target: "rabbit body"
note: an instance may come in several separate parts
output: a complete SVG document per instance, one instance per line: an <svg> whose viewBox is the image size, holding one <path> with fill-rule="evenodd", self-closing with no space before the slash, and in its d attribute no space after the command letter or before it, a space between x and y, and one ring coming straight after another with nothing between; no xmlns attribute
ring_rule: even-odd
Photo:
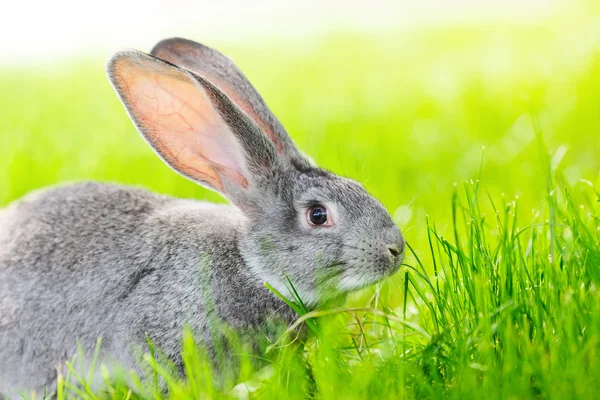
<svg viewBox="0 0 600 400"><path fill-rule="evenodd" d="M78 341L88 355L102 336L101 361L135 367L140 349L146 348L146 334L163 354L181 366L181 335L186 324L209 349L224 338L224 330L231 328L244 336L273 320L293 321L294 312L263 285L267 282L291 300L297 294L308 307L374 283L398 271L404 255L404 239L385 208L358 183L320 168L299 150L251 84L228 58L203 45L178 38L162 41L148 54L131 50L116 53L107 65L109 79L143 138L166 164L188 179L221 193L232 205L219 205L158 195L139 189L96 183L67 185L37 192L0 211L0 391L12 395L21 390L52 388L57 376L57 369L76 354Z"/></svg>
<svg viewBox="0 0 600 400"><path fill-rule="evenodd" d="M104 354L118 355L118 361L128 367L135 366L131 345L144 346L147 334L167 356L176 359L181 350L181 334L186 323L209 344L208 320L215 317L240 331L261 325L266 317L292 318L290 310L244 267L236 239L245 230L245 217L235 207L157 195L140 189L101 183L82 183L52 188L25 198L0 214L0 232L11 234L0 237L0 369L0 393L18 389L52 387L56 379L58 366L76 354L78 340L89 357L100 335Z"/></svg>

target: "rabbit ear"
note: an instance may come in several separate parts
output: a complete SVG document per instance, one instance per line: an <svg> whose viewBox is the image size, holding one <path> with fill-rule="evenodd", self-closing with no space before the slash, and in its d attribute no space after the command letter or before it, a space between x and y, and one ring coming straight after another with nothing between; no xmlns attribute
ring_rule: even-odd
<svg viewBox="0 0 600 400"><path fill-rule="evenodd" d="M221 193L240 207L248 203L251 189L256 188L261 180L269 175L277 160L274 146L264 136L256 125L224 94L209 82L191 72L143 53L131 50L116 53L109 62L107 68L110 80L138 129L150 145L164 161L181 175Z"/></svg>
<svg viewBox="0 0 600 400"><path fill-rule="evenodd" d="M178 38L172 38L161 41L152 49L151 54L161 59L186 68L204 77L229 96L239 108L243 110L257 125L261 130L274 144L279 154L288 157L296 166L306 168L314 166L313 162L299 151L280 122L269 109L262 98L256 90L232 61L217 51L198 43L189 40Z"/></svg>

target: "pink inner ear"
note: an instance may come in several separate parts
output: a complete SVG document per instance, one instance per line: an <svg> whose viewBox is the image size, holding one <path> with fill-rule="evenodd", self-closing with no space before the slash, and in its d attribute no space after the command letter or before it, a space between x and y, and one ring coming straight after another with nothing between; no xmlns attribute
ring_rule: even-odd
<svg viewBox="0 0 600 400"><path fill-rule="evenodd" d="M274 144L279 154L283 154L283 145L278 140L272 129L255 111L248 101L231 85L226 81L220 78L216 75L204 69L194 68L194 65L186 65L185 61L178 54L192 54L196 53L196 49L190 48L184 43L170 43L168 47L156 50L155 55L160 58L168 61L174 64L183 66L207 78L212 83L221 90L241 109L258 125L261 130Z"/></svg>
<svg viewBox="0 0 600 400"><path fill-rule="evenodd" d="M279 154L283 154L283 146L277 139L273 131L258 115L247 101L242 98L235 90L230 87L230 85L213 76L208 76L207 78L212 81L215 85L223 90L251 119L256 122L263 133L273 142Z"/></svg>
<svg viewBox="0 0 600 400"><path fill-rule="evenodd" d="M120 87L132 113L146 138L168 164L184 175L223 192L224 188L222 180L225 179L246 188L248 184L245 157L234 134L223 120L202 88L183 72L168 66L142 65L137 62L120 60L115 68Z"/></svg>

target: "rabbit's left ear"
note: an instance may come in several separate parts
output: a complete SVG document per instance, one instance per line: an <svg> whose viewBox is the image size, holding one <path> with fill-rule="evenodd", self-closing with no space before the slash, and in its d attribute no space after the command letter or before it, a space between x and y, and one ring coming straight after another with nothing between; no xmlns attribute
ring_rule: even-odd
<svg viewBox="0 0 600 400"><path fill-rule="evenodd" d="M296 167L303 168L313 167L315 163L299 151L280 122L269 109L260 95L232 61L217 51L198 43L189 40L178 38L172 38L161 41L152 49L151 54L161 59L190 70L204 77L223 92L242 110L252 119L261 130L273 143L279 155L288 158Z"/></svg>
<svg viewBox="0 0 600 400"><path fill-rule="evenodd" d="M253 121L244 113L223 93L202 77L152 56L136 51L123 51L115 54L108 64L108 76L138 129L150 145L167 164L185 177L221 193L233 203L246 210L251 209L256 197L265 193L275 170L283 166L273 145L260 131Z"/></svg>

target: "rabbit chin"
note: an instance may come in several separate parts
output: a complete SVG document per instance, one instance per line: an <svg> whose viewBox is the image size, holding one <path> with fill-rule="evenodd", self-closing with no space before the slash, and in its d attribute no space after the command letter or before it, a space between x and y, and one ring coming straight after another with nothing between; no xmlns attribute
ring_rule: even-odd
<svg viewBox="0 0 600 400"><path fill-rule="evenodd" d="M350 292L359 290L376 283L396 273L401 265L403 257L396 265L389 266L382 271L377 271L369 270L369 268L353 269L344 271L338 279L337 287L340 292Z"/></svg>
<svg viewBox="0 0 600 400"><path fill-rule="evenodd" d="M350 292L359 290L369 286L378 282L382 280L391 274L382 275L370 274L346 274L340 278L338 285L338 289L342 292Z"/></svg>
<svg viewBox="0 0 600 400"><path fill-rule="evenodd" d="M267 282L280 293L288 299L295 302L298 296L306 306L312 307L334 301L342 301L348 293L359 290L376 283L394 274L399 270L404 258L404 251L395 263L373 264L374 265L360 263L360 264L343 263L344 267L330 275L326 276L321 276L316 279L317 283L310 279L309 280L289 278L293 282L293 289L290 287L288 279L283 277L278 279L276 276L271 275Z"/></svg>
<svg viewBox="0 0 600 400"><path fill-rule="evenodd" d="M359 290L374 284L394 274L399 268L400 263L398 266L389 267L382 273L375 273L375 271L356 270L345 271L341 273L336 277L321 283L315 287L304 287L300 284L294 286L294 294L290 289L289 285L285 284L281 281L277 282L271 282L270 284L288 299L292 301L296 301L298 295L303 303L310 308L314 307L320 304L328 304L333 301L338 302L343 302L347 295L351 292Z"/></svg>

